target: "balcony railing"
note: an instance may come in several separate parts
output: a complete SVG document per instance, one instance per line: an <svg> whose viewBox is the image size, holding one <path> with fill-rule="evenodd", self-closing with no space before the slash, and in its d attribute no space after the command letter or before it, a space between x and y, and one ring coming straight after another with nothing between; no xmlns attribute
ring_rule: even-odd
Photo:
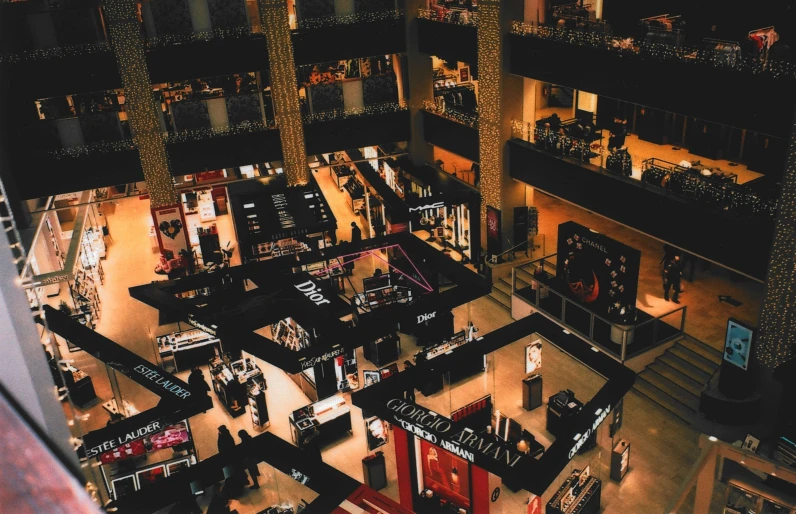
<svg viewBox="0 0 796 514"><path fill-rule="evenodd" d="M179 44L187 44L199 42L205 42L235 39L245 39L250 37L254 34L261 33L258 26L256 29L249 26L242 26L238 27L214 29L210 31L195 32L180 34L165 34L146 38L146 48L149 50L166 47Z"/></svg>
<svg viewBox="0 0 796 514"><path fill-rule="evenodd" d="M98 41L98 42L69 45L49 48L33 49L7 54L0 54L0 63L5 63L12 64L25 61L34 61L70 57L74 57L98 54L109 53L111 52L110 44L106 41Z"/></svg>
<svg viewBox="0 0 796 514"><path fill-rule="evenodd" d="M743 184L737 184L737 175L714 170L704 174L696 170L653 158L642 161L640 181L691 202L699 203L710 209L715 209L746 218L759 218L774 219L777 213L778 199L778 192L758 192ZM630 155L625 152L609 152L602 145L602 137L599 142L557 134L548 128L531 123L526 123L512 119L512 137L533 144L536 148L560 157L575 159L581 163L591 163L591 159L599 156L600 161L596 166L609 173L630 178L632 163Z"/></svg>
<svg viewBox="0 0 796 514"><path fill-rule="evenodd" d="M404 111L408 109L404 101L398 102L389 102L376 104L363 107L349 108L342 108L306 114L303 115L303 123L308 124L361 117L365 116L386 114Z"/></svg>
<svg viewBox="0 0 796 514"><path fill-rule="evenodd" d="M449 119L472 128L478 129L478 119L477 106L475 114L463 112L451 107L440 108L436 103L428 100L424 100L423 105L424 110Z"/></svg>
<svg viewBox="0 0 796 514"><path fill-rule="evenodd" d="M622 362L683 335L686 317L686 305L664 314L654 317L632 306L621 306L611 311L616 320L611 321L599 315L564 291L556 277L556 253L514 268L512 276L512 293L543 313L589 341L615 359Z"/></svg>
<svg viewBox="0 0 796 514"><path fill-rule="evenodd" d="M599 32L591 32L539 25L533 23L514 21L512 25L512 33L521 36L534 37L574 45L601 49L625 56L636 56L647 59L656 59L662 61L677 61L697 65L708 66L720 69L730 69L741 73L764 74L777 78L796 79L796 64L781 60L769 59L765 60L754 57L717 52L705 47L685 45L678 46L640 41L630 38L622 38Z"/></svg>
<svg viewBox="0 0 796 514"><path fill-rule="evenodd" d="M439 22L467 26L478 26L478 12L443 9L438 10L426 9L422 8L418 10L418 18Z"/></svg>
<svg viewBox="0 0 796 514"><path fill-rule="evenodd" d="M348 15L319 17L304 19L298 22L298 30L311 30L346 25L364 24L390 20L402 20L405 13L401 10L390 10L388 11L366 12L359 12Z"/></svg>
<svg viewBox="0 0 796 514"><path fill-rule="evenodd" d="M235 135L255 133L277 128L274 120L254 120L252 121L246 121L237 124L218 127L208 127L181 131L174 133L164 133L163 137L166 143L179 143L191 141L205 140L211 138Z"/></svg>

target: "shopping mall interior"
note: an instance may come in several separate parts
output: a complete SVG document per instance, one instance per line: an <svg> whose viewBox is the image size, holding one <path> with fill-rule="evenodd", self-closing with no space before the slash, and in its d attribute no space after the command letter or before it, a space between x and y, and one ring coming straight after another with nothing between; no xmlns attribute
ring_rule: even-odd
<svg viewBox="0 0 796 514"><path fill-rule="evenodd" d="M793 2L762 0L737 11L723 2L596 0L0 0L0 216L8 242L0 252L0 323L7 335L0 347L0 502L17 514L114 512L126 514L630 514L796 514L796 96L796 7Z"/></svg>

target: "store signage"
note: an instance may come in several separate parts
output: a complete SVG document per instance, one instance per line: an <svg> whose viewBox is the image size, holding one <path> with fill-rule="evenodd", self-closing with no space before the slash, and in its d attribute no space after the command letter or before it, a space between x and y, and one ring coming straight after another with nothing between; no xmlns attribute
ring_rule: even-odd
<svg viewBox="0 0 796 514"><path fill-rule="evenodd" d="M158 385L166 391L181 399L186 399L191 396L191 392L169 379L169 377L163 376L160 371L149 368L144 365L138 365L133 369L139 374ZM171 377L172 380L175 377Z"/></svg>
<svg viewBox="0 0 796 514"><path fill-rule="evenodd" d="M277 194L272 196L272 200L278 214L280 225L283 229L296 227L296 223L294 218L288 210L288 203L285 194Z"/></svg>
<svg viewBox="0 0 796 514"><path fill-rule="evenodd" d="M312 280L299 284L294 285L295 288L301 292L317 305L330 304L330 300L325 298L319 286L317 286Z"/></svg>
<svg viewBox="0 0 796 514"><path fill-rule="evenodd" d="M439 201L433 203L415 207L408 207L409 212L421 211L431 209L441 208L445 206L445 204L443 201Z"/></svg>
<svg viewBox="0 0 796 514"><path fill-rule="evenodd" d="M67 274L59 274L61 275L56 275L45 278L38 281L40 285L47 285L61 282L69 280L70 276Z"/></svg>
<svg viewBox="0 0 796 514"><path fill-rule="evenodd" d="M400 399L392 399L387 402L386 406L395 413L394 418L397 424L406 430L470 462L476 462L479 457L489 459L490 461L514 467L524 454L511 452L508 448L487 439L467 428L457 431L450 420L415 404L409 403Z"/></svg>
<svg viewBox="0 0 796 514"><path fill-rule="evenodd" d="M196 320L191 316L188 318L188 323L194 327L207 333L213 336L217 336L217 325L212 325L208 326Z"/></svg>
<svg viewBox="0 0 796 514"><path fill-rule="evenodd" d="M102 453L110 451L122 445L136 440L148 435L161 431L164 427L160 421L153 421L142 427L137 428L118 437L106 440L102 443L86 449L86 458L92 458L97 456Z"/></svg>
<svg viewBox="0 0 796 514"><path fill-rule="evenodd" d="M345 347L340 347L334 349L331 351L315 357L304 359L300 361L302 371L311 368L320 363L339 356L345 353Z"/></svg>
<svg viewBox="0 0 796 514"><path fill-rule="evenodd" d="M600 424L606 419L611 410L611 406L610 405L603 409L599 409L596 413L596 418L591 427L582 434L578 434L576 437L576 443L569 452L568 456L570 461L580 449L584 445L591 435L595 433Z"/></svg>
<svg viewBox="0 0 796 514"><path fill-rule="evenodd" d="M428 314L422 314L417 316L417 323L419 324L430 320L435 318L436 314L436 311L435 311Z"/></svg>

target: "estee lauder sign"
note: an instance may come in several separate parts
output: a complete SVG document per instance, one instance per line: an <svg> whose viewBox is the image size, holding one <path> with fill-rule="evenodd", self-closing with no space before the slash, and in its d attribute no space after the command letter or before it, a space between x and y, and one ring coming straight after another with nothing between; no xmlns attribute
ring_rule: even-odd
<svg viewBox="0 0 796 514"><path fill-rule="evenodd" d="M112 450L125 444L136 440L148 435L161 431L164 427L160 421L153 421L148 424L112 439L109 439L91 448L86 448L86 457L89 458L95 457L102 453Z"/></svg>
<svg viewBox="0 0 796 514"><path fill-rule="evenodd" d="M461 430L454 428L452 421L424 408L400 399L390 399L386 405L394 413L394 420L403 429L469 461L488 468L488 462L493 462L513 468L521 459L524 455L518 452L512 452L508 447L486 439L480 435L467 428Z"/></svg>

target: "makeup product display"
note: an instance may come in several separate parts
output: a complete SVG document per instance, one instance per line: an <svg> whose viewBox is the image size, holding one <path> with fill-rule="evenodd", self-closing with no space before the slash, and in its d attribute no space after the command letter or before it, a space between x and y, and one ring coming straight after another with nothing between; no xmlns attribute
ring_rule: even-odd
<svg viewBox="0 0 796 514"><path fill-rule="evenodd" d="M160 359L172 358L176 371L189 369L193 365L206 362L215 355L221 355L221 343L219 339L199 329L192 329L156 337Z"/></svg>
<svg viewBox="0 0 796 514"><path fill-rule="evenodd" d="M547 505L546 512L550 514L596 514L600 512L601 481L589 474L588 466L584 471L574 470L572 474L562 485Z"/></svg>
<svg viewBox="0 0 796 514"><path fill-rule="evenodd" d="M262 372L251 358L246 358L236 361L230 362L226 359L214 358L209 363L213 389L224 406L233 418L245 414L245 407L248 403L248 387L256 384L263 389L267 388Z"/></svg>
<svg viewBox="0 0 796 514"><path fill-rule="evenodd" d="M61 364L65 385L69 392L71 401L79 406L83 406L91 402L97 398L91 377L86 373L76 368L70 364Z"/></svg>
<svg viewBox="0 0 796 514"><path fill-rule="evenodd" d="M611 479L618 482L622 480L629 469L630 445L626 440L620 440L612 451L611 458L611 471L610 473Z"/></svg>
<svg viewBox="0 0 796 514"><path fill-rule="evenodd" d="M290 414L291 433L292 439L297 446L302 447L308 444L317 437L320 443L326 443L352 431L350 408L343 397L335 395L297 410Z"/></svg>

